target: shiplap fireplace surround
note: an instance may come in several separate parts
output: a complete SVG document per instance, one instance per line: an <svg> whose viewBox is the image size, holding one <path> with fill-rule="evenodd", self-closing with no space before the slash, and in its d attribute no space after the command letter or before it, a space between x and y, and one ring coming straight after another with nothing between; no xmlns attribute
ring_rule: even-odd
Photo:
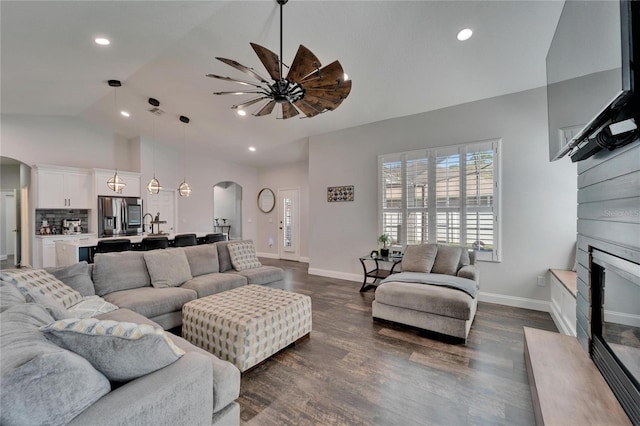
<svg viewBox="0 0 640 426"><path fill-rule="evenodd" d="M640 423L640 407L636 399L638 389L631 386L630 394L624 390L625 384L619 383L615 375L617 361L613 357L604 355L592 332L592 321L598 321L602 308L591 304L598 303L598 293L597 267L591 263L597 261L598 253L603 252L632 265L640 265L640 139L628 146L611 152L603 151L595 156L578 164L578 206L577 267L578 283L577 306L577 337L582 346L592 357L634 424ZM632 321L640 321L640 308L628 318ZM633 303L636 307L640 307L640 296Z"/></svg>

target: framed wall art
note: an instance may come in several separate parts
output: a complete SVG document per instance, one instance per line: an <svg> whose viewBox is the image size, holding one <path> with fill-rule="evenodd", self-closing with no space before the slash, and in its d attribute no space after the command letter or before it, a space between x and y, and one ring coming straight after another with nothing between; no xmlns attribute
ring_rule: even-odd
<svg viewBox="0 0 640 426"><path fill-rule="evenodd" d="M327 201L329 202L354 201L354 185L346 186L327 187Z"/></svg>

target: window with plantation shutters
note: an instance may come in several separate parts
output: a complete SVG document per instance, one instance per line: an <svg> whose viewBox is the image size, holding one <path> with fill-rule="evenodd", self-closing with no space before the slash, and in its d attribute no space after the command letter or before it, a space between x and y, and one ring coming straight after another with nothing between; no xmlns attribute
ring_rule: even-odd
<svg viewBox="0 0 640 426"><path fill-rule="evenodd" d="M499 261L498 232L498 187L498 141L496 140L379 156L380 196L380 233L389 234L396 245L417 244L429 242L465 246L476 251L479 260Z"/></svg>

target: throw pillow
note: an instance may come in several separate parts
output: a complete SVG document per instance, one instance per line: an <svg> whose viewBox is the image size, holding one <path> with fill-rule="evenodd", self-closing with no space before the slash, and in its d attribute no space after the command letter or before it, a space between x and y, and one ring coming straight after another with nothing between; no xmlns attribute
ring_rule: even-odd
<svg viewBox="0 0 640 426"><path fill-rule="evenodd" d="M85 260L67 267L45 268L45 270L67 285L79 292L83 296L91 296L95 295L94 285L89 270L89 265Z"/></svg>
<svg viewBox="0 0 640 426"><path fill-rule="evenodd" d="M177 248L173 249L165 249L148 251L144 253L144 257L153 287L159 288L174 287L178 286L192 278L189 264L183 248Z"/></svg>
<svg viewBox="0 0 640 426"><path fill-rule="evenodd" d="M437 255L431 272L434 273L452 275L456 275L461 255L462 247L458 246L451 246L440 244L438 244Z"/></svg>
<svg viewBox="0 0 640 426"><path fill-rule="evenodd" d="M16 286L3 280L0 280L0 313L10 308L15 305L27 303L25 297Z"/></svg>
<svg viewBox="0 0 640 426"><path fill-rule="evenodd" d="M227 245L232 266L238 272L249 269L257 268L262 266L256 255L255 248L252 242L240 242L238 243L230 243Z"/></svg>
<svg viewBox="0 0 640 426"><path fill-rule="evenodd" d="M435 261L438 248L436 244L421 244L417 245L407 245L404 254L401 265L403 272L419 272L430 273Z"/></svg>
<svg viewBox="0 0 640 426"><path fill-rule="evenodd" d="M185 352L174 344L162 328L155 326L107 320L102 321L94 318L86 319L67 319L54 322L40 328L49 340L64 348L74 352L86 359L99 371L112 381L127 381L150 373L166 366L178 360Z"/></svg>
<svg viewBox="0 0 640 426"><path fill-rule="evenodd" d="M39 328L54 321L43 306L31 303L13 306L0 314L0 350L2 357L0 396L0 425L65 425L111 390L109 381L86 360L74 353L64 349L47 340Z"/></svg>
<svg viewBox="0 0 640 426"><path fill-rule="evenodd" d="M46 271L41 269L16 269L0 271L0 278L17 286L20 291L25 295L30 295L36 303L52 301L61 305L66 309L72 306L82 300L82 295L78 292L65 284Z"/></svg>
<svg viewBox="0 0 640 426"><path fill-rule="evenodd" d="M187 258L192 276L195 277L206 274L219 272L218 250L215 244L203 244L195 246L185 247L183 249Z"/></svg>
<svg viewBox="0 0 640 426"><path fill-rule="evenodd" d="M108 302L99 296L93 295L95 296L87 296L80 302L71 307L66 311L68 315L63 318L88 318L95 317L98 315L108 313L119 309L119 307L113 304ZM53 314L52 315L57 319L62 319Z"/></svg>

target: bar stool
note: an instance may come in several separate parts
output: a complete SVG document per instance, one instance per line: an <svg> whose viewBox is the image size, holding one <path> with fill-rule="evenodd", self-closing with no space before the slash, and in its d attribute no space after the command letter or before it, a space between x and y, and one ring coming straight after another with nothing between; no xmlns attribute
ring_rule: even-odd
<svg viewBox="0 0 640 426"><path fill-rule="evenodd" d="M166 249L169 245L168 237L162 236L156 237L146 237L142 239L141 243L141 247L143 251L149 250L160 249Z"/></svg>
<svg viewBox="0 0 640 426"><path fill-rule="evenodd" d="M205 238L206 239L206 243L213 243L226 240L226 236L224 234L220 233L215 233L211 234L207 234Z"/></svg>
<svg viewBox="0 0 640 426"><path fill-rule="evenodd" d="M175 236L174 239L174 246L176 247L180 247L191 246L196 245L197 242L196 238L196 234L191 233L193 234L180 234Z"/></svg>
<svg viewBox="0 0 640 426"><path fill-rule="evenodd" d="M131 241L128 239L112 239L110 240L102 240L98 241L95 252L100 253L119 252L131 250Z"/></svg>

